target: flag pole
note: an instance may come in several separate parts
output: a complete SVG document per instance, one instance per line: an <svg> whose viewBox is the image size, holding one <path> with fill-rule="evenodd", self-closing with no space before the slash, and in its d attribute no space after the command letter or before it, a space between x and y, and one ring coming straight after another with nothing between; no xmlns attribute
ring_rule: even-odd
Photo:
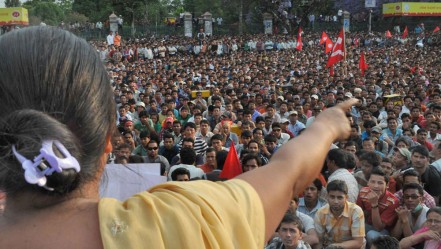
<svg viewBox="0 0 441 249"><path fill-rule="evenodd" d="M346 63L346 39L345 32L344 23L343 26L343 38L344 42L343 46L345 47L343 47L345 52L344 53L344 60Z"/></svg>
<svg viewBox="0 0 441 249"><path fill-rule="evenodd" d="M343 42L344 58L344 73L345 75L343 76L347 76L347 68L346 53L347 53L346 50L346 40L345 31L344 22L343 24Z"/></svg>

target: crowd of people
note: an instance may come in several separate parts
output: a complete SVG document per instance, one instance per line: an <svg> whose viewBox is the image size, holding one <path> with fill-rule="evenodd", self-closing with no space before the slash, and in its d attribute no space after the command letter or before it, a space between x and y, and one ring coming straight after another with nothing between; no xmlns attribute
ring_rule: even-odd
<svg viewBox="0 0 441 249"><path fill-rule="evenodd" d="M358 98L358 103L347 112L352 131L348 140L334 142L328 153L322 173L300 195L295 197L274 238L266 248L358 248L399 248L409 248L419 245L425 248L441 248L441 211L439 198L441 194L441 91L439 82L441 66L437 34L427 33L422 43L420 34L403 39L398 35L394 38L387 38L381 33L346 33L346 59L335 67L334 73L326 65L328 56L320 42L321 33L305 33L302 37L304 45L302 51L296 50L296 39L291 36L248 35L234 37L218 36L195 38L168 37L164 39L121 40L117 47L108 36L108 42L97 41L92 42L106 66L111 82L118 111L117 122L118 130L113 137L113 150L108 163L161 163L161 173L171 181L185 181L201 179L216 181L226 180L220 177L228 151L234 148L240 157L243 172L266 166L276 152L291 139L301 135L324 110L351 98ZM368 66L363 75L359 67L361 51L365 53Z"/></svg>

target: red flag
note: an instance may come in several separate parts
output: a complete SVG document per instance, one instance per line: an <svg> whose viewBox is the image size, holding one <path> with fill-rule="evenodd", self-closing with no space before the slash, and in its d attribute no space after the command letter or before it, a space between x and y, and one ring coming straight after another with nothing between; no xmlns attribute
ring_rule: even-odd
<svg viewBox="0 0 441 249"><path fill-rule="evenodd" d="M386 32L386 36L385 34L386 38L392 38L392 35L390 31L388 29Z"/></svg>
<svg viewBox="0 0 441 249"><path fill-rule="evenodd" d="M359 65L360 71L361 69L362 76L364 76L366 68L367 69L368 69L368 65L365 60L365 55L363 51L361 53Z"/></svg>
<svg viewBox="0 0 441 249"><path fill-rule="evenodd" d="M302 30L300 26L299 28L297 42L296 49L300 51L302 50L302 49L303 44L301 40L302 34Z"/></svg>
<svg viewBox="0 0 441 249"><path fill-rule="evenodd" d="M344 29L342 29L332 50L332 52L329 58L327 63L327 67L329 67L344 59L345 55L344 34Z"/></svg>
<svg viewBox="0 0 441 249"><path fill-rule="evenodd" d="M333 64L330 68L330 76L334 76L334 67Z"/></svg>
<svg viewBox="0 0 441 249"><path fill-rule="evenodd" d="M437 25L433 31L433 33L435 33L439 31L440 31L440 27L438 26Z"/></svg>
<svg viewBox="0 0 441 249"><path fill-rule="evenodd" d="M334 45L331 39L327 39L326 44L326 48L325 53L330 53L328 52L332 51L332 49Z"/></svg>
<svg viewBox="0 0 441 249"><path fill-rule="evenodd" d="M402 39L405 39L408 35L408 30L407 25L404 30L402 35Z"/></svg>
<svg viewBox="0 0 441 249"><path fill-rule="evenodd" d="M242 169L240 161L234 145L234 143L232 143L226 158L223 169L219 176L221 178L227 179L231 179L242 173Z"/></svg>
<svg viewBox="0 0 441 249"><path fill-rule="evenodd" d="M322 36L320 41L320 45L322 45L322 44L327 42L328 39L329 41L329 39L328 35L324 32L322 32Z"/></svg>

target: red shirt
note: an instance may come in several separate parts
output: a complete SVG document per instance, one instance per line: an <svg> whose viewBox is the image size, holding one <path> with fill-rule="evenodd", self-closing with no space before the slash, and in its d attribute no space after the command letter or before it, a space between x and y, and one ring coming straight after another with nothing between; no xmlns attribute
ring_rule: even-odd
<svg viewBox="0 0 441 249"><path fill-rule="evenodd" d="M209 165L206 163L204 164L199 166L197 166L205 172L203 173L209 173L213 171L214 169L214 167Z"/></svg>
<svg viewBox="0 0 441 249"><path fill-rule="evenodd" d="M386 190L385 194L379 199L378 203L381 221L385 224L386 229L388 230L392 229L396 222L398 217L395 210L399 207L399 201L393 194ZM356 203L359 206L363 209L365 215L365 219L366 223L371 225L373 224L372 219L372 207L369 201L366 196L370 191L369 187L365 187L360 190Z"/></svg>

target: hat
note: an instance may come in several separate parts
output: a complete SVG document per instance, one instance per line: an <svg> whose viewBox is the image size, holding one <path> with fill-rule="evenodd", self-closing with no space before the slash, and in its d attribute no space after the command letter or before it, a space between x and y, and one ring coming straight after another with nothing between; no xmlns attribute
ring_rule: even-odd
<svg viewBox="0 0 441 249"><path fill-rule="evenodd" d="M136 106L138 106L136 107L140 106L144 108L145 108L145 103L143 102L137 102Z"/></svg>
<svg viewBox="0 0 441 249"><path fill-rule="evenodd" d="M294 99L298 98L299 100L300 98L300 96L298 95L294 95L293 98Z"/></svg>
<svg viewBox="0 0 441 249"><path fill-rule="evenodd" d="M354 93L361 93L362 91L362 89L360 88L355 88L354 91Z"/></svg>
<svg viewBox="0 0 441 249"><path fill-rule="evenodd" d="M289 123L289 120L285 118L282 118L280 122L281 124L288 123Z"/></svg>
<svg viewBox="0 0 441 249"><path fill-rule="evenodd" d="M250 80L251 80L251 77L249 76L245 76L245 79Z"/></svg>
<svg viewBox="0 0 441 249"><path fill-rule="evenodd" d="M381 134L382 132L382 128L378 126L374 126L373 128L372 126L371 132L375 132Z"/></svg>
<svg viewBox="0 0 441 249"><path fill-rule="evenodd" d="M298 115L298 112L294 110L294 111L289 112L289 116L293 115L295 115L293 114Z"/></svg>
<svg viewBox="0 0 441 249"><path fill-rule="evenodd" d="M318 95L314 94L310 96L312 97L310 98L313 98L317 100L319 99Z"/></svg>
<svg viewBox="0 0 441 249"><path fill-rule="evenodd" d="M344 94L345 97L352 98L353 97L352 93L348 92Z"/></svg>
<svg viewBox="0 0 441 249"><path fill-rule="evenodd" d="M224 112L223 112L221 116L224 116L229 118L230 120L232 117L231 112L227 111L226 111Z"/></svg>
<svg viewBox="0 0 441 249"><path fill-rule="evenodd" d="M165 123L169 123L167 122L173 123L174 122L173 117L168 117L165 119Z"/></svg>
<svg viewBox="0 0 441 249"><path fill-rule="evenodd" d="M399 151L399 152L403 157L404 155L409 163L411 156L411 152L406 148L400 148L396 147L395 146L394 151Z"/></svg>
<svg viewBox="0 0 441 249"><path fill-rule="evenodd" d="M278 96L277 99L282 99L280 100L284 101L284 97L282 96Z"/></svg>

